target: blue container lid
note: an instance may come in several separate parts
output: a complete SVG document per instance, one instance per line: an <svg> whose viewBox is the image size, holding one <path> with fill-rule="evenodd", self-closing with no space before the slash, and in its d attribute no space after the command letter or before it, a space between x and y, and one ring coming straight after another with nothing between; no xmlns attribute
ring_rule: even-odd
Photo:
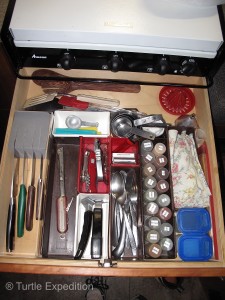
<svg viewBox="0 0 225 300"><path fill-rule="evenodd" d="M212 259L213 252L212 239L207 235L198 235L200 236L194 235L182 235L178 240L178 253L181 259L185 261L208 261L211 257Z"/></svg>
<svg viewBox="0 0 225 300"><path fill-rule="evenodd" d="M205 208L182 208L178 210L177 216L177 220L178 230L186 234L203 234L208 233L208 232L211 228L210 214L209 213Z"/></svg>

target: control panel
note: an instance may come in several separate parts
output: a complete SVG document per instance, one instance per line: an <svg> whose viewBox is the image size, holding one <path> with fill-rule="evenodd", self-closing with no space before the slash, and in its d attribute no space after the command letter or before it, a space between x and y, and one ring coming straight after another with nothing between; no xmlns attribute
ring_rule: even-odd
<svg viewBox="0 0 225 300"><path fill-rule="evenodd" d="M20 58L22 58L21 65L24 67L61 68L66 70L75 69L105 70L109 70L113 72L118 72L122 71L131 72L154 73L161 75L171 74L189 76L207 76L208 73L213 63L213 59L190 57L186 57L158 54L149 54L139 53L102 51L92 50L77 50L49 49L17 48Z"/></svg>

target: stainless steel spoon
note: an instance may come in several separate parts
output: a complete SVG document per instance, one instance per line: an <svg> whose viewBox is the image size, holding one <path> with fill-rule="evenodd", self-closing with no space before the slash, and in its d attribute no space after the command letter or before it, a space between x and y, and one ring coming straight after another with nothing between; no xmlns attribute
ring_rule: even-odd
<svg viewBox="0 0 225 300"><path fill-rule="evenodd" d="M114 172L112 175L111 180L111 193L114 200L114 206L113 223L112 236L111 241L113 246L114 246L118 245L120 233L121 233L121 229L120 210L119 206L120 201L125 201L124 193L125 187L122 175L118 172Z"/></svg>
<svg viewBox="0 0 225 300"><path fill-rule="evenodd" d="M125 182L124 182L122 174L120 172L117 172L113 173L111 181L111 192L114 197L119 204L124 205L125 199L126 201L125 186Z"/></svg>

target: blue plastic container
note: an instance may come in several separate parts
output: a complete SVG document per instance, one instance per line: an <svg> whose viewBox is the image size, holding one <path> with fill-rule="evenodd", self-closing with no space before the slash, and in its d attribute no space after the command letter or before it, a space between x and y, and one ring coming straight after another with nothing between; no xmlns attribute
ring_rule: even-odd
<svg viewBox="0 0 225 300"><path fill-rule="evenodd" d="M186 234L196 235L208 233L211 228L210 214L209 213L206 209L202 208L182 208L178 210L177 217L177 222L178 230L183 233Z"/></svg>
<svg viewBox="0 0 225 300"><path fill-rule="evenodd" d="M212 239L207 235L189 235L186 234L181 236L178 240L178 253L180 257L183 261L208 261L213 255L213 250Z"/></svg>

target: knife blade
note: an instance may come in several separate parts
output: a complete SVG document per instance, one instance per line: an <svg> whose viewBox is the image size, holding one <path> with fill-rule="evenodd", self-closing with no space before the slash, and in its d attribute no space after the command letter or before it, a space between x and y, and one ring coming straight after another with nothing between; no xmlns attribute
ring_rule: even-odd
<svg viewBox="0 0 225 300"><path fill-rule="evenodd" d="M33 219L34 209L35 195L35 191L36 189L34 184L35 178L35 171L36 157L34 152L32 152L32 167L31 182L29 187L28 188L27 204L26 211L26 230L31 231L33 227Z"/></svg>

